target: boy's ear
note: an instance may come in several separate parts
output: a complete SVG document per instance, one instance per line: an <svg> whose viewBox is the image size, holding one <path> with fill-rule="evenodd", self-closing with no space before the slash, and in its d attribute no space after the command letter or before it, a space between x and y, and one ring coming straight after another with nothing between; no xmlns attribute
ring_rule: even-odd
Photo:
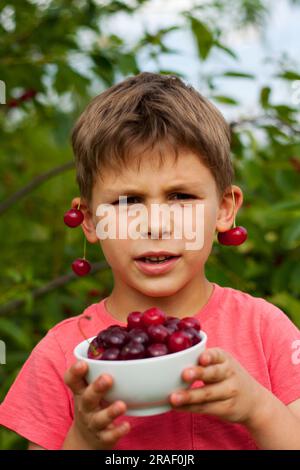
<svg viewBox="0 0 300 470"><path fill-rule="evenodd" d="M87 239L90 243L94 243L99 242L99 240L96 233L96 228L93 219L92 213L89 207L89 205L81 198L77 197L72 200L72 208L76 208L77 209L80 202L80 206L79 208L82 212L84 215L84 219L81 225L84 233Z"/></svg>
<svg viewBox="0 0 300 470"><path fill-rule="evenodd" d="M232 185L226 189L220 202L218 212L216 224L216 230L219 232L225 232L233 227L234 217L237 213L243 202L243 192L238 186ZM232 191L234 196L235 204L233 200Z"/></svg>

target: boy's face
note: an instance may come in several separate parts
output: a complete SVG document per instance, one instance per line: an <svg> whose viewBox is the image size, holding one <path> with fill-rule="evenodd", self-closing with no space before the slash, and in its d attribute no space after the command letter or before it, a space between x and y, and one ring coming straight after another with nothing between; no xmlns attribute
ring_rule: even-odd
<svg viewBox="0 0 300 470"><path fill-rule="evenodd" d="M233 208L231 189L220 202L215 181L210 171L192 151L179 151L177 163L174 159L173 152L166 152L161 168L158 164L159 154L156 161L151 158L154 153L142 159L140 169L131 166L117 174L109 170L105 170L94 185L92 203L92 217L86 212L83 227L88 240L93 243L99 241L95 228L102 217L96 216L97 207L101 204L114 204L116 219L116 234L119 228L118 218L121 217L123 225L126 217L129 226L134 217L128 214L119 203L119 196L127 196L128 208L141 203L147 211L148 219L143 227L146 238L133 239L128 236L124 240L119 237L99 240L106 259L113 271L115 287L133 289L144 296L161 297L173 295L189 283L203 279L205 263L210 253L216 229L223 231L231 228L233 220L232 213ZM187 203L192 211L192 230L203 230L204 241L199 249L186 249L191 240L187 238L184 229L180 239L174 238L174 218L171 211L171 224L167 227L162 220L151 217L151 204L164 204L170 205L175 204L179 210ZM166 251L179 256L165 272L147 272L136 259L149 251ZM242 204L242 191L234 185L236 209ZM203 220L200 216L200 227L196 223L196 204L203 206ZM174 189L174 185L183 186L180 190ZM156 234L156 238L151 238L151 231ZM162 238L163 232L168 238Z"/></svg>

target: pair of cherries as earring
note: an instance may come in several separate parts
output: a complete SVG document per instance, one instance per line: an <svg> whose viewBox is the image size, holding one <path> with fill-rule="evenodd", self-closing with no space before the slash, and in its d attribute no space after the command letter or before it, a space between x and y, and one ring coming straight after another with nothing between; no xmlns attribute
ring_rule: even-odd
<svg viewBox="0 0 300 470"><path fill-rule="evenodd" d="M80 204L79 202L77 209L75 208L68 210L64 215L64 222L69 228L74 228L78 226L82 223L84 219L84 215L80 208ZM84 236L84 253L83 258L79 258L73 261L72 265L72 269L75 274L79 276L85 276L90 272L91 268L91 264L87 261L85 257L86 253L86 239Z"/></svg>
<svg viewBox="0 0 300 470"><path fill-rule="evenodd" d="M244 227L240 226L236 226L235 217L235 200L233 190L231 189L233 200L234 223L234 227L231 229L224 232L219 232L218 235L218 240L220 244L226 245L230 245L235 246L240 245L246 241L247 237L247 231Z"/></svg>

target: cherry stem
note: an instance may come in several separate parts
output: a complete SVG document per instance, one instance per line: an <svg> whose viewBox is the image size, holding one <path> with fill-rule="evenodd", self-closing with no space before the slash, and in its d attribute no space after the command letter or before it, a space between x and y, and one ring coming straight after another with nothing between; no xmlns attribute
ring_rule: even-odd
<svg viewBox="0 0 300 470"><path fill-rule="evenodd" d="M233 205L234 221L234 228L236 228L235 212L235 199L232 187L231 189L233 200Z"/></svg>
<svg viewBox="0 0 300 470"><path fill-rule="evenodd" d="M84 237L84 252L83 259L86 259L86 237Z"/></svg>
<svg viewBox="0 0 300 470"><path fill-rule="evenodd" d="M96 348L95 347L89 340L86 336L84 332L81 327L80 323L82 319L86 319L91 320L91 317L85 316L80 318L79 318L77 323L78 325L78 327L82 335L88 343L92 350L95 355L98 353Z"/></svg>

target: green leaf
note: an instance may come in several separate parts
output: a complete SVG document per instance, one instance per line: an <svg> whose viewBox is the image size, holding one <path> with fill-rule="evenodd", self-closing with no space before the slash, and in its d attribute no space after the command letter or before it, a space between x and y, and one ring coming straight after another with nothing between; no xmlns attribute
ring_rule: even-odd
<svg viewBox="0 0 300 470"><path fill-rule="evenodd" d="M91 56L95 64L95 66L93 69L97 75L99 75L105 82L108 86L111 86L114 80L114 68L112 63L110 59L100 53L92 53Z"/></svg>
<svg viewBox="0 0 300 470"><path fill-rule="evenodd" d="M295 80L300 80L300 74L296 72L292 71L288 70L290 71L286 71L275 76L279 77L277 78L282 78L282 79L294 81Z"/></svg>
<svg viewBox="0 0 300 470"><path fill-rule="evenodd" d="M3 337L3 335L8 338L12 339L15 344L20 347L24 348L28 350L32 347L31 341L27 334L18 326L17 326L15 321L12 321L5 318L0 318L0 337Z"/></svg>
<svg viewBox="0 0 300 470"><path fill-rule="evenodd" d="M271 92L271 88L269 87L264 87L261 89L260 96L260 102L263 108L265 109L269 107L270 106L269 101L270 96Z"/></svg>
<svg viewBox="0 0 300 470"><path fill-rule="evenodd" d="M224 73L221 75L225 77L242 78L251 79L255 79L255 75L249 73L245 73L233 71L228 71Z"/></svg>
<svg viewBox="0 0 300 470"><path fill-rule="evenodd" d="M205 24L194 17L191 16L190 19L192 31L196 40L197 45L199 54L204 61L208 56L214 44L214 37L212 32Z"/></svg>
<svg viewBox="0 0 300 470"><path fill-rule="evenodd" d="M68 64L59 63L54 83L54 87L55 87L58 93L63 93L69 91L75 91L80 94L82 94L87 86L89 84L90 80L74 71Z"/></svg>
<svg viewBox="0 0 300 470"><path fill-rule="evenodd" d="M118 65L121 71L124 75L134 74L138 74L139 73L139 69L136 60L135 56L132 54L127 54L123 53L118 56Z"/></svg>
<svg viewBox="0 0 300 470"><path fill-rule="evenodd" d="M238 105L239 103L238 101L231 97L226 96L222 95L216 95L212 96L212 98L221 103L222 103L230 105Z"/></svg>
<svg viewBox="0 0 300 470"><path fill-rule="evenodd" d="M269 207L268 211L271 212L287 211L290 210L300 209L300 201L298 200L292 200L290 201L286 201L275 204Z"/></svg>
<svg viewBox="0 0 300 470"><path fill-rule="evenodd" d="M287 248L293 248L300 244L300 220L298 219L288 224L283 231L281 241L283 245Z"/></svg>

